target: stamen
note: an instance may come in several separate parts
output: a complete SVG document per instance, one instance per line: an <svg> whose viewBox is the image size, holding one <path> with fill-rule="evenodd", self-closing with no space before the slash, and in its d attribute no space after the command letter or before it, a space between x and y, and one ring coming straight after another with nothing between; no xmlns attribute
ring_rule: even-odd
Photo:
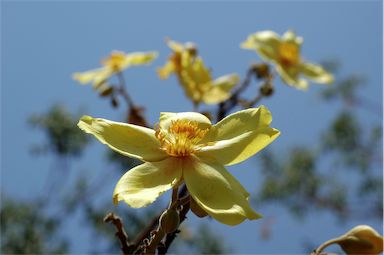
<svg viewBox="0 0 384 255"><path fill-rule="evenodd" d="M279 47L279 53L280 63L285 66L288 67L298 64L300 60L299 49L295 44L287 42L283 42Z"/></svg>
<svg viewBox="0 0 384 255"><path fill-rule="evenodd" d="M178 157L187 156L192 154L199 150L198 144L205 135L209 129L200 129L197 122L182 119L173 121L167 130L162 130L161 128L157 128L155 134L158 140L160 141L162 149L172 156Z"/></svg>
<svg viewBox="0 0 384 255"><path fill-rule="evenodd" d="M112 52L109 57L103 60L102 59L102 64L109 67L114 70L119 71L122 64L125 58L125 54L123 52L115 51L116 52Z"/></svg>

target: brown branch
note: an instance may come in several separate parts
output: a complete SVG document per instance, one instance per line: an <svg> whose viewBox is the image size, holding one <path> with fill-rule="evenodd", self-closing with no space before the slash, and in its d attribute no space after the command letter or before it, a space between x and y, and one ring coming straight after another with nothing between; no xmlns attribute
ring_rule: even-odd
<svg viewBox="0 0 384 255"><path fill-rule="evenodd" d="M135 105L132 99L128 93L126 89L126 84L123 73L121 72L120 72L116 73L116 74L119 81L119 85L117 89L117 90L122 96L125 100L129 107L130 109L135 108Z"/></svg>
<svg viewBox="0 0 384 255"><path fill-rule="evenodd" d="M123 254L131 254L133 251L133 246L128 244L128 235L127 235L125 230L124 229L123 224L120 218L118 217L113 213L108 213L103 220L103 221L107 223L110 222L114 225L116 229L116 234L115 232L116 238L117 236L119 240L121 245L121 250Z"/></svg>
<svg viewBox="0 0 384 255"><path fill-rule="evenodd" d="M182 207L182 208L179 215L180 219L180 224L187 218L186 216L190 209L190 196L186 195L188 191L187 190L186 185L184 185L179 193L179 197L183 197L179 200L179 205L183 206ZM158 247L158 254L166 254L173 241L174 241L177 235L181 231L178 229L173 232L166 235L164 242L160 245Z"/></svg>
<svg viewBox="0 0 384 255"><path fill-rule="evenodd" d="M161 217L162 212L161 212L151 220L151 222L137 235L132 243L133 251L135 251L140 245L144 243L144 239L145 240L150 237L152 232L158 227L159 223L160 215ZM180 222L182 222L186 218L185 214L186 215L189 209L189 204L185 205L180 213ZM187 189L185 185L183 185L179 192L178 197L184 197L187 193ZM172 240L169 244L169 246L172 242Z"/></svg>

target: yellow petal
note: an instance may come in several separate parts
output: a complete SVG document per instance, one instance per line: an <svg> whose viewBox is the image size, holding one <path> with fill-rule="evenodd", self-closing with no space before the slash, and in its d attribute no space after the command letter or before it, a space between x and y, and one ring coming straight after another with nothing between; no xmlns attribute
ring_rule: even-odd
<svg viewBox="0 0 384 255"><path fill-rule="evenodd" d="M182 172L182 166L180 160L176 158L169 158L158 162L147 162L132 169L125 173L118 182L114 191L113 198L115 204L122 200L132 207L137 208L146 206L154 201L163 193L178 184L180 180Z"/></svg>
<svg viewBox="0 0 384 255"><path fill-rule="evenodd" d="M239 182L220 164L212 162L206 163L196 158L190 158L183 160L183 176L188 189L192 197L199 206L215 219L222 223L229 225L236 225L242 222L246 219L254 220L262 217L252 209L245 194L248 194Z"/></svg>
<svg viewBox="0 0 384 255"><path fill-rule="evenodd" d="M298 37L294 31L292 30L288 30L288 31L284 33L282 37L283 41L293 43L297 45L299 49L303 42L303 38L302 37Z"/></svg>
<svg viewBox="0 0 384 255"><path fill-rule="evenodd" d="M272 31L261 31L248 36L247 40L241 44L241 48L246 49L256 50L258 53L264 60L269 61L274 61L278 58L279 54L279 50L278 49L281 42L281 37L280 39L279 35Z"/></svg>
<svg viewBox="0 0 384 255"><path fill-rule="evenodd" d="M208 146L203 147L198 153L200 155L214 158L224 165L232 165L243 161L250 157L268 145L278 137L280 133L279 131L269 126L272 120L271 114L267 108L263 106L260 107L248 109L237 112L228 116L213 126L210 133L207 134L206 140L201 142L208 142ZM209 141L213 143L213 145L209 145Z"/></svg>
<svg viewBox="0 0 384 255"><path fill-rule="evenodd" d="M168 155L160 149L160 144L155 135L155 131L151 129L139 126L117 122L110 121L105 119L95 118L88 116L83 116L79 122L78 125L80 129L95 136L98 140L112 149L124 155L146 161L158 161L163 159Z"/></svg>
<svg viewBox="0 0 384 255"><path fill-rule="evenodd" d="M161 112L160 115L159 125L161 129L167 130L174 121L183 119L195 122L197 123L199 128L201 129L205 129L210 128L212 124L211 123L209 119L204 115L199 113L193 112L185 112L177 113L165 112Z"/></svg>
<svg viewBox="0 0 384 255"><path fill-rule="evenodd" d="M192 79L199 86L206 83L211 81L212 79L210 70L205 66L204 62L201 57L198 57L183 66L183 71L184 71L183 75L187 76L187 78Z"/></svg>
<svg viewBox="0 0 384 255"><path fill-rule="evenodd" d="M166 43L170 49L171 49L175 52L182 52L184 49L184 45L180 43L175 41L168 38L166 38Z"/></svg>
<svg viewBox="0 0 384 255"><path fill-rule="evenodd" d="M287 68L285 68L279 65L276 65L276 70L279 74L282 79L286 84L301 90L306 90L308 87L308 83L306 80L299 78L300 70L301 72L300 66L294 66Z"/></svg>
<svg viewBox="0 0 384 255"><path fill-rule="evenodd" d="M317 65L309 63L302 63L300 67L300 70L303 75L318 83L328 83L326 84L332 83L334 79L332 75L319 65Z"/></svg>
<svg viewBox="0 0 384 255"><path fill-rule="evenodd" d="M168 60L164 66L159 68L157 68L157 72L160 78L163 79L167 79L171 73L172 74L176 70L173 61L169 60Z"/></svg>
<svg viewBox="0 0 384 255"><path fill-rule="evenodd" d="M94 88L96 89L102 85L112 74L114 72L108 68L103 67L103 68L96 69L84 72L78 73L74 73L72 78L82 84L93 83Z"/></svg>
<svg viewBox="0 0 384 255"><path fill-rule="evenodd" d="M181 69L178 74L179 81L182 86L184 90L186 95L195 102L198 103L202 100L202 97L205 93L208 88L209 90L209 84L212 80L210 71L204 64L202 58L198 57L193 59L188 57L184 56L189 54L183 54L182 59L183 64ZM188 61L185 59L189 59Z"/></svg>
<svg viewBox="0 0 384 255"><path fill-rule="evenodd" d="M124 59L121 65L121 69L124 69L131 66L142 65L148 64L152 62L158 55L158 53L156 52L133 52L135 53L130 53L125 55Z"/></svg>
<svg viewBox="0 0 384 255"><path fill-rule="evenodd" d="M209 86L203 95L203 99L204 103L209 104L216 104L224 101L230 97L231 96L230 92L234 86L238 83L240 79L238 75L234 74L229 74L231 75L222 76L209 83Z"/></svg>

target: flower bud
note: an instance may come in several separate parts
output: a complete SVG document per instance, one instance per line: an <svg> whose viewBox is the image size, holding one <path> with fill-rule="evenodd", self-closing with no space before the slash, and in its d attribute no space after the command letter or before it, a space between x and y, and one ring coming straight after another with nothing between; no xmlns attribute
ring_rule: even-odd
<svg viewBox="0 0 384 255"><path fill-rule="evenodd" d="M367 225L360 225L355 227L345 234L346 235L341 236L339 241L337 242L341 247L347 254L378 254L382 253L383 249L383 237L371 227Z"/></svg>
<svg viewBox="0 0 384 255"><path fill-rule="evenodd" d="M268 78L270 75L269 65L263 63L261 64L253 64L251 67L252 71L255 73L257 78L260 79L264 78Z"/></svg>
<svg viewBox="0 0 384 255"><path fill-rule="evenodd" d="M260 92L263 96L268 97L272 95L274 91L274 89L271 83L269 82L267 82L263 84L260 88Z"/></svg>
<svg viewBox="0 0 384 255"><path fill-rule="evenodd" d="M167 234L176 231L180 224L180 219L179 214L177 211L177 210L171 208L164 211L159 220L161 229Z"/></svg>
<svg viewBox="0 0 384 255"><path fill-rule="evenodd" d="M113 93L114 89L113 87L107 86L103 86L103 87L99 89L99 94L101 97L105 97L111 95Z"/></svg>
<svg viewBox="0 0 384 255"><path fill-rule="evenodd" d="M192 57L193 57L197 56L198 52L197 50L197 46L193 43L189 42L187 42L185 46L186 46L186 49Z"/></svg>

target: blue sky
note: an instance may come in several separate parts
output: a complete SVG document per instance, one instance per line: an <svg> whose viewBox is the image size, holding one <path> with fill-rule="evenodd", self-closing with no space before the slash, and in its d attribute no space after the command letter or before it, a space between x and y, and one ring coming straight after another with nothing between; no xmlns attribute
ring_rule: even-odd
<svg viewBox="0 0 384 255"><path fill-rule="evenodd" d="M219 2L131 1L126 2L88 1L71 2L21 1L2 1L1 6L1 167L1 190L18 198L27 199L36 197L41 192L53 159L33 156L29 153L30 144L38 143L43 136L28 126L26 120L31 114L43 112L57 101L74 111L83 106L89 115L121 121L124 112L112 110L106 100L100 100L97 94L88 87L79 85L71 79L71 73L99 67L99 61L113 50L121 50L127 52L157 50L161 54L150 66L129 69L125 74L129 90L137 103L146 106L146 115L152 124L156 122L160 111L192 111L192 104L186 99L175 78L164 81L159 80L154 69L163 65L170 52L163 40L167 36L180 42L193 41L199 46L199 52L216 77L236 71L243 78L249 64L260 59L253 52L240 49L239 45L251 33L262 30L273 30L281 34L289 29L294 29L299 35L304 37L303 54L306 59L315 62L336 58L342 65L340 76L356 73L365 75L368 81L362 96L378 103L382 102L382 1L227 1ZM294 221L282 208L268 207L261 212L265 215L274 215L277 219L274 226L272 239L266 242L258 241L260 222L247 222L233 229L215 222L209 223L240 252L267 252L294 253L303 251L300 241L315 229L319 232L310 240L319 243L361 222L353 221L339 227L328 213L319 213L304 222ZM262 101L272 112L274 119L271 125L281 130L282 134L271 146L272 150L281 151L294 144L315 144L320 133L335 115L340 106L336 104L326 105L317 97L323 85L311 84L308 92L294 90L277 80L275 96ZM228 169L251 191L256 191L260 176L253 160ZM83 160L76 162L76 170L89 168L98 173L104 170L94 158L99 158L105 148L95 142ZM376 116L357 111L357 115L367 123L378 121ZM85 251L87 247L76 244L73 251ZM113 181L105 192L111 195L114 186ZM380 222L367 222L380 229Z"/></svg>

